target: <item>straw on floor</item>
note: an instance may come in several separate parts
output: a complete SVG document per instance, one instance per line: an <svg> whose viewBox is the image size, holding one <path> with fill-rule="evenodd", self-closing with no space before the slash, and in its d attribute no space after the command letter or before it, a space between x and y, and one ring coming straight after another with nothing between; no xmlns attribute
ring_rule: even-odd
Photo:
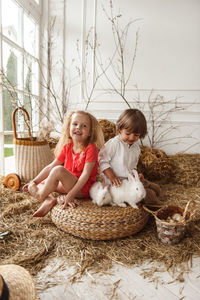
<svg viewBox="0 0 200 300"><path fill-rule="evenodd" d="M164 264L166 269L176 268L181 262L191 261L191 257L200 255L200 189L199 185L195 184L187 186L181 184L173 183L161 184L161 195L160 197L165 204L172 204L184 208L191 198L196 202L196 211L194 220L191 222L184 239L175 245L165 245L158 239L154 216L150 217L148 222L143 230L131 236L115 240L101 241L86 240L81 238L76 237L63 231L53 224L49 214L43 218L32 218L33 212L37 209L40 204L31 196L21 191L16 192L6 188L2 184L3 178L1 178L0 201L0 264L14 263L25 267L35 276L46 264L49 259L58 257L63 259L68 265L75 265L79 266L78 273L83 274L85 270L92 270L95 272L102 272L111 268L113 263L118 263L126 266L131 265L140 265L144 262L149 261L156 261ZM198 165L200 165L200 155L196 155L195 166L198 160Z"/></svg>

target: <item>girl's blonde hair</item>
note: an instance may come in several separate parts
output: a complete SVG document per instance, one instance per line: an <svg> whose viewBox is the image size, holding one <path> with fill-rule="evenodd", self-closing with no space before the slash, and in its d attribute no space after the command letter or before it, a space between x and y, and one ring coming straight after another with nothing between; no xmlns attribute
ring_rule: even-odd
<svg viewBox="0 0 200 300"><path fill-rule="evenodd" d="M127 109L122 113L116 123L116 127L117 133L121 133L119 132L123 129L126 129L136 134L140 134L140 138L144 138L147 133L147 125L146 120L144 115L140 110L136 109Z"/></svg>
<svg viewBox="0 0 200 300"><path fill-rule="evenodd" d="M78 111L73 111L68 114L65 118L62 128L61 135L59 141L56 146L55 151L54 150L55 155L58 155L64 146L69 143L72 142L72 138L70 136L70 127L71 121L73 114L77 113L78 114L83 114L87 116L90 120L90 135L88 139L86 147L89 143L93 143L96 144L97 148L100 149L104 144L104 135L101 127L97 120L93 115L88 112L80 110L76 110Z"/></svg>

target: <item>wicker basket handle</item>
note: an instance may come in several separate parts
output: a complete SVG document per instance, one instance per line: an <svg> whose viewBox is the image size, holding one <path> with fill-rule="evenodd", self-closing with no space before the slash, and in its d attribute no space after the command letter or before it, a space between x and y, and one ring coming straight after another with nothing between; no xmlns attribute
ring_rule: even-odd
<svg viewBox="0 0 200 300"><path fill-rule="evenodd" d="M149 209L144 205L143 206L144 210L145 210L150 213L155 217L157 212L156 210L155 212Z"/></svg>
<svg viewBox="0 0 200 300"><path fill-rule="evenodd" d="M190 220L192 219L194 215L196 210L195 207L196 209L196 204L194 200L189 200L187 204L184 211L183 216L182 222L185 223L186 223L186 219L188 210L189 210L189 206L192 204L193 211L191 212L190 216Z"/></svg>
<svg viewBox="0 0 200 300"><path fill-rule="evenodd" d="M13 112L12 117L13 133L15 139L17 139L17 135L16 126L15 117L16 113L18 110L22 110L26 115L28 121L30 121L30 118L28 112L22 107L17 107ZM28 128L28 136L31 141L32 138L30 129L30 125L26 123Z"/></svg>

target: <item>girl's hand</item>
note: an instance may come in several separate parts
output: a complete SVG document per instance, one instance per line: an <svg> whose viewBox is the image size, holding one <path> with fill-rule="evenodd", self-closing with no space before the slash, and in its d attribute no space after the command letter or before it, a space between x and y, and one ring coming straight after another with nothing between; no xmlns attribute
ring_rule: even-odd
<svg viewBox="0 0 200 300"><path fill-rule="evenodd" d="M64 200L63 208L61 209L65 209L68 205L69 206L73 208L77 207L76 206L75 200L73 196L72 198L69 194L67 195L66 196Z"/></svg>
<svg viewBox="0 0 200 300"><path fill-rule="evenodd" d="M23 191L28 192L28 189L29 183L28 183L24 185L22 189Z"/></svg>
<svg viewBox="0 0 200 300"><path fill-rule="evenodd" d="M30 184L35 183L37 185L33 179L32 181L31 181L23 186L22 190L26 192L30 192L28 190L29 185L32 185Z"/></svg>

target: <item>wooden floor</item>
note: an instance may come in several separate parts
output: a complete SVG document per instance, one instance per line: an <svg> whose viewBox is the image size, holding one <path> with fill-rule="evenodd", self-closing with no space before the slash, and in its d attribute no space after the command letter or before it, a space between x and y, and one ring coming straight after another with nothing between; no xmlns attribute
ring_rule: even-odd
<svg viewBox="0 0 200 300"><path fill-rule="evenodd" d="M192 264L189 268L185 263L181 269L177 270L171 274L165 271L163 267L159 265L158 267L162 272L155 272L153 277L144 278L142 273L155 269L155 264L147 264L140 267L128 268L124 266L115 265L109 274L94 274L89 272L85 275L81 277L77 276L76 280L72 283L72 278L74 278L74 267L68 267L61 261L51 261L48 266L38 274L36 285L38 294L41 300L111 300L130 300L134 299L139 300L182 300L200 300L200 257L193 259Z"/></svg>

